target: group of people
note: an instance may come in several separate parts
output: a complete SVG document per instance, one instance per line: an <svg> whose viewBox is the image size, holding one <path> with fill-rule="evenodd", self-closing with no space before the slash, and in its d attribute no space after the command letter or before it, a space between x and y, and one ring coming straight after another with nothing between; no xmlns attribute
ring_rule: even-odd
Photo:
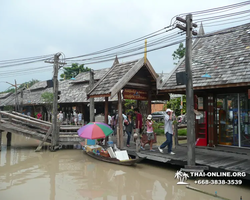
<svg viewBox="0 0 250 200"><path fill-rule="evenodd" d="M138 108L135 108L134 111L136 118L135 123L133 119L133 115L131 112L127 113L127 116L123 114L123 126L125 131L127 135L127 141L126 143L127 147L130 147L130 142L133 131L134 133L134 139L135 141L138 137L142 138L140 136L142 132L142 116ZM168 146L168 153L173 155L172 149L172 145L173 141L172 138L174 134L173 129L172 123L173 121L173 112L171 109L167 109L164 121L165 121L164 128L164 132L166 137L166 141L157 149L162 153L163 153L163 149L167 146ZM152 119L152 115L147 115L146 125L147 141L143 143L142 140L141 141L141 149L145 151L145 145L148 144L150 145L150 151L156 151L151 147L153 147L154 135L153 125L154 123ZM118 115L116 114L111 118L110 114L108 119L108 123L114 130L115 135L118 122Z"/></svg>
<svg viewBox="0 0 250 200"><path fill-rule="evenodd" d="M73 114L74 120L75 125L82 125L83 124L82 113L75 110Z"/></svg>
<svg viewBox="0 0 250 200"><path fill-rule="evenodd" d="M83 124L83 120L82 113L75 110L73 113L72 118L75 125L81 125ZM57 116L57 118L58 122L62 123L64 120L64 115L62 111L60 111Z"/></svg>

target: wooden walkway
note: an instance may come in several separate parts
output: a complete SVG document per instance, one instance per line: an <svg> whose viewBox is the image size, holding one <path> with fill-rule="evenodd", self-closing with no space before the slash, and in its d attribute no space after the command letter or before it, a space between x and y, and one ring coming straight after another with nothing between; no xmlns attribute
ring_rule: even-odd
<svg viewBox="0 0 250 200"><path fill-rule="evenodd" d="M220 146L215 148L203 147L196 147L195 151L196 155L196 164L209 167L208 171L221 172L225 171L236 172L246 172L247 176L243 178L249 180L250 180L250 149L244 149L229 147L224 147ZM159 153L158 147L154 146L153 148L156 152L150 152L147 144L144 152L142 149L137 155L140 157L146 157L147 160L150 160L163 163L168 163L174 165L180 166L180 168L184 167L187 163L187 148L186 144L182 145L179 145L172 151L175 152L175 155L171 155L167 153L167 149L168 148L164 149L164 153ZM124 147L128 152L128 154L132 156L136 156L135 144L132 141L130 147Z"/></svg>
<svg viewBox="0 0 250 200"><path fill-rule="evenodd" d="M0 134L2 130L3 131L10 132L16 134L20 134L24 136L36 139L41 141L43 142L39 145L40 147L36 150L39 150L42 146L44 142L51 143L52 135L52 123L24 115L20 113L14 112L10 113L2 111L0 111ZM59 145L69 145L80 144L78 143L84 140L78 136L77 131L80 127L81 126L67 126L62 125L60 126L59 135L59 142L58 140ZM0 140L1 142L1 137Z"/></svg>

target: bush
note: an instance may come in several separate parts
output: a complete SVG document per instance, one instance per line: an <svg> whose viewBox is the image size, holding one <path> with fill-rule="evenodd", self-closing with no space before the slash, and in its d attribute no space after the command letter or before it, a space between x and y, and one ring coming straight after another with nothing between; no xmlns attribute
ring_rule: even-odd
<svg viewBox="0 0 250 200"><path fill-rule="evenodd" d="M178 129L178 136L187 136L187 129Z"/></svg>
<svg viewBox="0 0 250 200"><path fill-rule="evenodd" d="M164 129L160 128L156 128L155 130L154 128L154 132L157 134L155 135L164 135Z"/></svg>

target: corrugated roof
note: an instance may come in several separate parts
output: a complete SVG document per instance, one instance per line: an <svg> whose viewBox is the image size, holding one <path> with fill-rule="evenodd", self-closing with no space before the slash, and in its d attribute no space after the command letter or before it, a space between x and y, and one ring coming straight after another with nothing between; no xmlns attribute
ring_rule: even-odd
<svg viewBox="0 0 250 200"><path fill-rule="evenodd" d="M194 89L198 87L210 87L221 85L229 84L246 83L250 82L250 23L239 26L223 30L219 32L214 33L214 35L210 34L211 36L207 37L204 34L203 38L199 38L195 43L192 50L192 65L193 85ZM176 80L176 73L185 71L185 60L183 59L179 64L173 71L170 76L166 81L161 89L168 91L180 89L185 89L185 85L177 85ZM201 76L207 73L212 77L210 78L202 78ZM218 34L221 32L229 32L225 34Z"/></svg>

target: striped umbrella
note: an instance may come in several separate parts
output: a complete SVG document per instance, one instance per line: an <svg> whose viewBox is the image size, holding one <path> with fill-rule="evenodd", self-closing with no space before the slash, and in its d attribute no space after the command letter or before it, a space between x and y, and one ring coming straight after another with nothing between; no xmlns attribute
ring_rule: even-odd
<svg viewBox="0 0 250 200"><path fill-rule="evenodd" d="M86 125L82 127L77 131L80 138L81 137L87 139L97 139L104 138L108 136L113 133L113 129L112 131L111 127L104 123L98 122L91 122Z"/></svg>

